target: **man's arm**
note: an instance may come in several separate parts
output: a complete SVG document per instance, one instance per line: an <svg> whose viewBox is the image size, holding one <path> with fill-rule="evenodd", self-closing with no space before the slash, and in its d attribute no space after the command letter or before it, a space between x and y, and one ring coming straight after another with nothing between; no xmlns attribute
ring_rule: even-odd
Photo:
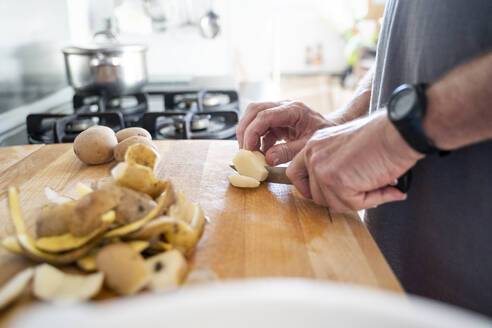
<svg viewBox="0 0 492 328"><path fill-rule="evenodd" d="M428 103L427 112L423 122L424 130L426 134L438 148L448 150L455 149L492 138L492 50L488 53L454 69L430 87L427 92Z"/></svg>
<svg viewBox="0 0 492 328"><path fill-rule="evenodd" d="M384 110L367 117L338 126L318 130L308 142L303 150L295 157L287 170L287 174L292 182L305 197L310 197L318 204L330 207L336 211L356 210L376 206L383 203L406 199L406 195L388 184L414 166L417 161L425 157L409 146L391 123ZM427 91L428 105L423 124L425 133L439 148L451 150L492 138L492 51L481 57L458 67L433 84Z"/></svg>
<svg viewBox="0 0 492 328"><path fill-rule="evenodd" d="M372 89L372 83L374 75L374 64L370 70L366 73L360 81L350 101L341 109L333 113L326 115L325 118L330 121L333 122L337 125L345 123L351 121L360 117L368 114L370 106L371 93Z"/></svg>

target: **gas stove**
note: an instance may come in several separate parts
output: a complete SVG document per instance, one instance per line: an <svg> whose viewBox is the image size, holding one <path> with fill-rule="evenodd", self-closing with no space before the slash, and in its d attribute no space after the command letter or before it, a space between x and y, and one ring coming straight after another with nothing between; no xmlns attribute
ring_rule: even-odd
<svg viewBox="0 0 492 328"><path fill-rule="evenodd" d="M169 91L157 88L150 88L145 92L115 97L106 96L101 94L74 94L71 106L61 114L45 113L28 115L26 120L28 143L55 143L72 142L79 133L94 125L104 125L112 128L115 132L127 127L142 127L149 131L154 139L235 139L235 132L239 117L239 102L237 90L229 89L205 89L173 88Z"/></svg>

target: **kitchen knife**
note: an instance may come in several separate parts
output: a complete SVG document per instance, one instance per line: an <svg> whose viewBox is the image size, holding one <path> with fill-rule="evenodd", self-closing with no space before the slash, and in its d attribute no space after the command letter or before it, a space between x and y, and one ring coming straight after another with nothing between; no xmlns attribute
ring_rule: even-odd
<svg viewBox="0 0 492 328"><path fill-rule="evenodd" d="M268 176L266 180L264 181L268 182L282 184L292 184L292 183L287 176L286 173L287 166L276 166L272 167L270 166L266 166L266 168L268 172ZM231 164L230 167L236 171L235 165Z"/></svg>
<svg viewBox="0 0 492 328"><path fill-rule="evenodd" d="M274 166L276 167L267 166L266 168L269 174L265 181L273 183L286 184L292 184L288 177L287 178L286 172L287 166ZM410 170L403 175L392 183L389 185L393 186L402 192L407 193L410 187L412 176L412 171ZM230 167L235 170L235 166L231 164Z"/></svg>

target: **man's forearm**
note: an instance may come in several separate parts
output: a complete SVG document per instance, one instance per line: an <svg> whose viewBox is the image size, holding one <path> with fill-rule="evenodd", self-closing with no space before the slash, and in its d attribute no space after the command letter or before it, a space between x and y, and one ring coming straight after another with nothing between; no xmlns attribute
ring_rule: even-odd
<svg viewBox="0 0 492 328"><path fill-rule="evenodd" d="M487 140L492 138L492 50L488 53L454 69L442 78L430 86L427 92L428 103L427 110L423 123L425 133L435 144L438 148L448 150L456 149L464 146Z"/></svg>
<svg viewBox="0 0 492 328"><path fill-rule="evenodd" d="M364 76L359 83L358 86L351 99L343 108L333 113L326 116L327 119L332 121L337 124L342 124L348 122L365 115L369 112L373 75L374 77L374 67L372 67Z"/></svg>

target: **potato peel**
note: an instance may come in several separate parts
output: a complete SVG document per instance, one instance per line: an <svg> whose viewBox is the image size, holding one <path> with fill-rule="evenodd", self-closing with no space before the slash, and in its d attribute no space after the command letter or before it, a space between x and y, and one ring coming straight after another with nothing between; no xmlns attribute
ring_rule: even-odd
<svg viewBox="0 0 492 328"><path fill-rule="evenodd" d="M139 164L148 167L153 170L154 170L158 163L160 157L156 150L144 144L138 143L132 145L126 150L125 157L125 162L129 164Z"/></svg>
<svg viewBox="0 0 492 328"><path fill-rule="evenodd" d="M146 260L147 269L150 273L150 279L146 287L153 291L160 291L172 288L175 288L182 284L186 276L188 270L188 266L186 260L180 252L176 250L172 250L167 252L156 255Z"/></svg>
<svg viewBox="0 0 492 328"><path fill-rule="evenodd" d="M70 233L64 234L59 236L45 237L36 240L35 245L38 249L49 252L56 252L54 253L62 252L78 248L82 246L94 238L107 230L111 224L115 219L115 211L109 211L102 216L101 221L104 223L99 227L97 228L89 234L85 236L79 237L74 236Z"/></svg>
<svg viewBox="0 0 492 328"><path fill-rule="evenodd" d="M3 239L1 243L1 246L5 249L11 253L20 255L24 253L16 237L14 236L8 236Z"/></svg>
<svg viewBox="0 0 492 328"><path fill-rule="evenodd" d="M93 252L93 253L87 255L77 260L77 265L83 270L87 272L97 271L96 270L96 260L97 252ZM149 247L149 241L141 240L133 240L125 243L127 244L133 248L136 252L140 253Z"/></svg>
<svg viewBox="0 0 492 328"><path fill-rule="evenodd" d="M124 243L114 243L103 247L97 254L96 259L96 266L98 270L104 273L105 277L105 285L119 294L126 295L134 294L144 288L147 283L149 277L149 273L143 257L131 247Z"/></svg>
<svg viewBox="0 0 492 328"><path fill-rule="evenodd" d="M120 163L111 170L111 174L117 183L121 185L137 191L143 192L149 195L154 199L160 195L165 190L167 183L167 181L160 180L155 177L153 170L146 166L138 164L130 164L123 162Z"/></svg>
<svg viewBox="0 0 492 328"><path fill-rule="evenodd" d="M46 187L44 191L45 193L45 195L49 202L51 202L55 204L62 204L66 202L68 202L74 200L68 197L59 195L57 192L52 189L48 187Z"/></svg>
<svg viewBox="0 0 492 328"><path fill-rule="evenodd" d="M166 211L169 206L173 203L175 198L174 194L174 190L173 186L171 182L167 182L166 188L162 194L157 200L157 206L152 209L145 217L137 221L135 221L127 225L109 231L103 236L106 238L116 237L120 236L124 236L136 231L147 223Z"/></svg>
<svg viewBox="0 0 492 328"><path fill-rule="evenodd" d="M20 207L18 194L15 187L9 187L8 192L8 200L10 213L16 232L16 237L26 256L36 261L47 262L54 264L67 264L72 262L85 255L90 249L96 245L100 238L95 238L83 246L70 252L59 254L48 253L38 249L35 245L35 240L25 232L26 231Z"/></svg>
<svg viewBox="0 0 492 328"><path fill-rule="evenodd" d="M100 272L88 275L67 274L48 264L41 264L35 269L33 291L34 295L40 299L48 301L61 302L74 302L87 300L98 294L102 286L104 278L104 274Z"/></svg>
<svg viewBox="0 0 492 328"><path fill-rule="evenodd" d="M5 284L0 290L0 310L2 309L17 299L22 293L33 277L34 271L32 268L28 268L18 273Z"/></svg>
<svg viewBox="0 0 492 328"><path fill-rule="evenodd" d="M187 201L183 193L179 193L177 202L170 207L170 216L162 216L147 223L139 230L130 235L131 238L150 240L162 234L165 236L166 242L170 244L175 248L181 251L187 256L200 238L204 229L205 217L201 208L199 205Z"/></svg>
<svg viewBox="0 0 492 328"><path fill-rule="evenodd" d="M193 203L194 209L193 217L191 219L191 225L181 219L168 216L163 216L150 222L140 230L131 235L132 238L145 239L151 240L153 238L162 234L164 235L168 243L186 255L188 255L200 238L203 232L205 219L201 207Z"/></svg>
<svg viewBox="0 0 492 328"><path fill-rule="evenodd" d="M79 182L78 182L76 186L76 191L79 198L81 198L90 193L93 192L93 189L83 183Z"/></svg>

